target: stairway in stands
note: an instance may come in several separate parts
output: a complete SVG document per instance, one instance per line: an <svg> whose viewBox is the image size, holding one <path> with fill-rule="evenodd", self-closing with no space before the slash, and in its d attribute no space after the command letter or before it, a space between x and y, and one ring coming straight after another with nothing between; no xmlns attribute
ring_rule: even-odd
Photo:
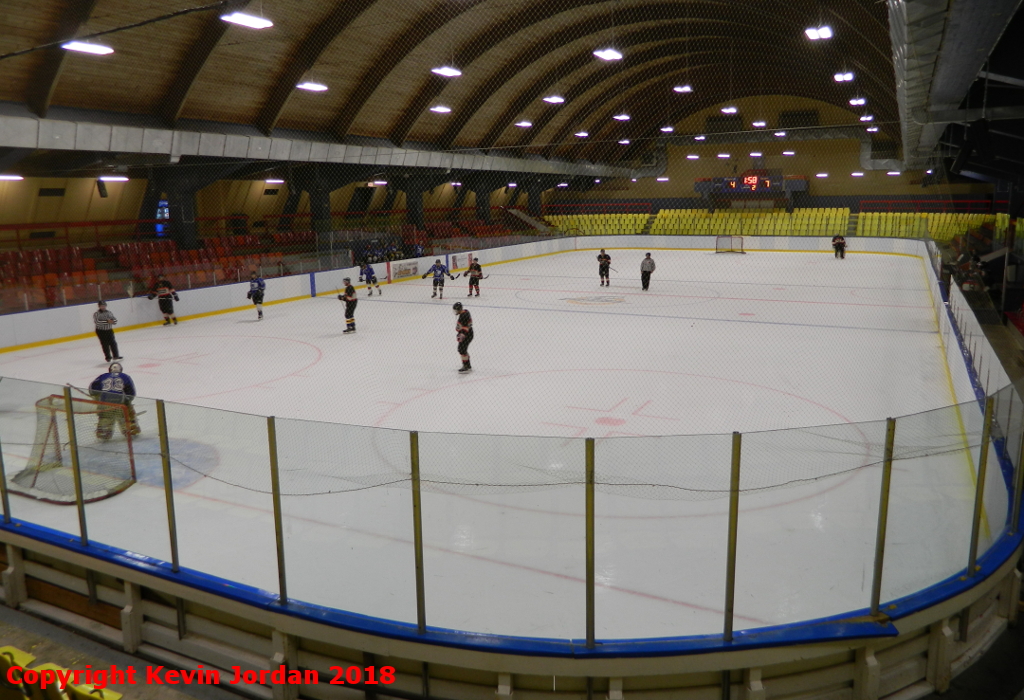
<svg viewBox="0 0 1024 700"><path fill-rule="evenodd" d="M849 216L845 237L849 237L856 236L858 228L859 213L851 213Z"/></svg>

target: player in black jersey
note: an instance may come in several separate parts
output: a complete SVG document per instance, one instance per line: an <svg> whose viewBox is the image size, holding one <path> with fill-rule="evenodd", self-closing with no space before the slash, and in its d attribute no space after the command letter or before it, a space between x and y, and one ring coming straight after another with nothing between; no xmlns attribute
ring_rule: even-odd
<svg viewBox="0 0 1024 700"><path fill-rule="evenodd" d="M601 282L601 286L610 286L609 275L611 257L605 251L605 249L601 249L600 253L597 257L599 264L599 275Z"/></svg>
<svg viewBox="0 0 1024 700"><path fill-rule="evenodd" d="M345 302L345 309L346 329L342 334L354 333L356 330L354 315L355 309L358 301L355 288L351 283L351 278L344 278L345 288L343 294L338 294L338 299Z"/></svg>
<svg viewBox="0 0 1024 700"><path fill-rule="evenodd" d="M478 258L473 258L468 268L469 284L469 294L466 296L472 296L475 288L477 298L480 296L479 282L483 276L482 269Z"/></svg>
<svg viewBox="0 0 1024 700"><path fill-rule="evenodd" d="M846 240L844 236L840 234L832 237L832 246L834 249L836 258L845 259Z"/></svg>
<svg viewBox="0 0 1024 700"><path fill-rule="evenodd" d="M456 327L457 333L458 348L457 349L462 361L462 368L458 370L461 373L466 373L472 370L468 348L473 339L474 335L472 324L472 319L469 311L464 309L462 303L456 302L453 306L453 311L458 318Z"/></svg>
<svg viewBox="0 0 1024 700"><path fill-rule="evenodd" d="M157 297L160 310L164 317L164 321L163 325L169 325L173 322L176 326L178 322L175 314L173 303L180 300L170 281L163 277L160 277L147 297L151 300Z"/></svg>

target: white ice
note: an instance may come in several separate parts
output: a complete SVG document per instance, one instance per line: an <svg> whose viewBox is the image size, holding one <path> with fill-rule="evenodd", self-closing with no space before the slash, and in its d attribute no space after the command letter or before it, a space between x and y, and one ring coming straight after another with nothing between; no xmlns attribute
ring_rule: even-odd
<svg viewBox="0 0 1024 700"><path fill-rule="evenodd" d="M276 417L284 498L289 597L383 618L416 621L408 432L417 430L425 487L423 505L428 625L489 633L561 639L584 636L584 439L596 438L597 482L653 484L645 488L599 488L597 498L597 635L605 639L714 634L722 629L730 456L732 430L743 432L744 487L797 482L741 496L736 617L737 629L800 621L864 608L869 603L884 419L954 404L924 260L898 255L756 252L740 255L654 249L657 266L649 292L639 289L640 253L612 249L612 286L598 287L596 251L569 252L492 266L480 255L486 274L479 298L467 298L464 279L446 283L444 300L432 298L429 280L384 285L380 297L360 290L356 334L344 335L343 305L332 296L267 305L263 322L252 309L118 333L120 349L141 396L165 399L175 467L175 500L182 566L274 591L278 589L264 417ZM969 459L963 450L899 463L894 476L883 600L903 595L956 572L966 564L973 491ZM35 425L34 401L58 389L30 382L85 385L105 368L97 341L89 339L0 354L0 375L28 382L0 381L0 429L8 473L21 469ZM152 401L138 400L143 435L134 445L141 482L115 497L87 506L90 539L163 559L170 559ZM77 534L75 509L15 497L12 516ZM473 315L472 374L457 374L454 301L462 301ZM916 438L927 446L930 433L963 434L962 416L938 411ZM795 427L834 426L818 430L766 432Z"/></svg>

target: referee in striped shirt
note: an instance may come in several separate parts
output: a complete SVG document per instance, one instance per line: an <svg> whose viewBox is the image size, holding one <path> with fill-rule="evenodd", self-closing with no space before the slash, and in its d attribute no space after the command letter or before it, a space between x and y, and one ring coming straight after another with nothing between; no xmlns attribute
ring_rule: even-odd
<svg viewBox="0 0 1024 700"><path fill-rule="evenodd" d="M114 334L113 327L118 321L111 312L107 310L107 306L106 302L101 300L98 303L99 310L94 313L93 317L96 328L96 333L100 341L106 361L117 360L123 359L119 354L117 345Z"/></svg>

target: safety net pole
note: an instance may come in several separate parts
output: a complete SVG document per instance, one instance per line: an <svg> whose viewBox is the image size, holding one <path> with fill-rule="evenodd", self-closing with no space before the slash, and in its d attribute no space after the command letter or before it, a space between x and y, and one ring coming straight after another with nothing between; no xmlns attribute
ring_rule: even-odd
<svg viewBox="0 0 1024 700"><path fill-rule="evenodd" d="M882 578L883 570L888 508L889 504L891 477L896 420L888 417L883 459L883 465L876 535L876 544L871 599L871 615L877 615L879 611Z"/></svg>
<svg viewBox="0 0 1024 700"><path fill-rule="evenodd" d="M978 468L975 499L967 573L968 578L974 576L976 569L977 554L983 505L984 488L986 477L989 446L994 403L994 398L990 396L986 398L985 406L984 425L982 434Z"/></svg>
<svg viewBox="0 0 1024 700"><path fill-rule="evenodd" d="M426 633L425 592L424 567L424 550L422 520L420 472L418 440L418 431L410 431L410 452L414 542L417 624L417 631L421 634Z"/></svg>
<svg viewBox="0 0 1024 700"><path fill-rule="evenodd" d="M88 545L87 525L84 504L83 489L77 439L74 418L73 401L71 395L71 386L64 386L64 397L69 437L69 443L76 503L80 528L80 544Z"/></svg>
<svg viewBox="0 0 1024 700"><path fill-rule="evenodd" d="M595 481L595 445L594 438L586 438L585 445L585 460L586 464L585 493L586 567L586 647L591 650L595 645L595 607L596 603L595 590L596 583L595 566L595 501L594 497Z"/></svg>
<svg viewBox="0 0 1024 700"><path fill-rule="evenodd" d="M741 457L741 434L733 431L732 438L732 457L730 485L729 518L725 604L724 615L724 631L723 635L726 642L731 642L733 638L733 626L736 568L738 528L738 513Z"/></svg>
<svg viewBox="0 0 1024 700"><path fill-rule="evenodd" d="M267 418L271 484L279 582L279 603L284 606L287 602L286 568L285 561L285 546L283 534L283 523L279 475L278 452L275 417L271 416Z"/></svg>
<svg viewBox="0 0 1024 700"><path fill-rule="evenodd" d="M157 399L156 405L159 439L161 458L170 545L172 571L176 573L180 570L180 565L176 524L176 517L173 493L173 487L165 404L163 400Z"/></svg>

